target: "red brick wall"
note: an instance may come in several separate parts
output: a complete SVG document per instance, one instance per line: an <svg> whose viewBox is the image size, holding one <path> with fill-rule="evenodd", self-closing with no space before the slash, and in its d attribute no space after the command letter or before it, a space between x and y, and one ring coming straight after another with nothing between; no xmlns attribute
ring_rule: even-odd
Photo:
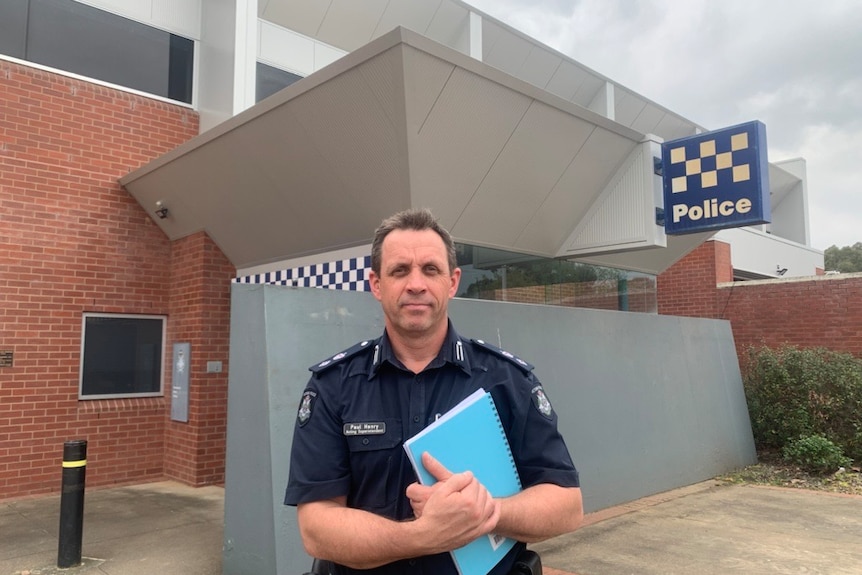
<svg viewBox="0 0 862 575"><path fill-rule="evenodd" d="M742 359L748 346L765 346L773 347L789 344L805 348L824 347L835 351L846 352L862 358L862 273L831 276L820 275L806 278L792 278L719 285L717 317L730 320L738 353Z"/></svg>
<svg viewBox="0 0 862 575"><path fill-rule="evenodd" d="M809 277L740 282L732 282L731 252L728 244L711 240L700 246L658 277L660 314L726 319L730 321L738 354L742 359L748 346L765 346L775 347L786 344L802 347L824 347L862 357L862 274L818 275Z"/></svg>
<svg viewBox="0 0 862 575"><path fill-rule="evenodd" d="M230 310L230 280L236 275L235 269L206 234L200 233L175 241L172 246L171 295L171 318L168 339L173 342L190 342L189 423L168 421L165 450L165 475L195 485L222 483L224 479ZM207 373L207 361L222 361L222 373Z"/></svg>
<svg viewBox="0 0 862 575"><path fill-rule="evenodd" d="M0 60L0 322L0 350L14 351L14 367L0 368L0 498L57 491L59 483L63 441L81 438L88 439L87 485L95 486L155 479L164 477L168 402L166 398L78 401L82 312L110 312L182 315L171 302L172 245L135 200L116 183L118 178L198 134L198 116L193 110ZM207 280L201 277L197 311L190 315L195 326L210 312L219 315L214 330L225 329L223 293L200 286ZM224 418L220 376L212 390L200 382L202 402L197 420ZM207 439L196 442L197 465L212 466L207 477L217 480L220 470ZM215 278L224 278L224 261L212 256L212 246L200 246L197 257L202 267L217 259ZM223 346L226 337L201 334L194 341L199 346ZM184 336L189 330L170 318L171 333ZM170 368L165 382L169 397Z"/></svg>
<svg viewBox="0 0 862 575"><path fill-rule="evenodd" d="M658 309L659 314L693 317L717 318L717 299L716 286L718 282L730 282L733 278L730 247L727 243L716 241L707 241L691 252L657 277Z"/></svg>

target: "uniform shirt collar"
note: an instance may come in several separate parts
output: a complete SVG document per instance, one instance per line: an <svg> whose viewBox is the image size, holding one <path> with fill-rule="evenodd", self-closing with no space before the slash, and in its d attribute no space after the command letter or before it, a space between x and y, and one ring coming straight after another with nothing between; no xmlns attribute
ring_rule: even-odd
<svg viewBox="0 0 862 575"><path fill-rule="evenodd" d="M446 337L436 357L429 364L425 369L439 368L447 364L451 364L463 370L467 375L471 373L469 358L467 352L468 347L458 334L449 319ZM402 370L406 369L402 363L395 355L387 332L385 330L383 335L378 341L372 357L372 363L369 379L375 377L383 364L388 363Z"/></svg>

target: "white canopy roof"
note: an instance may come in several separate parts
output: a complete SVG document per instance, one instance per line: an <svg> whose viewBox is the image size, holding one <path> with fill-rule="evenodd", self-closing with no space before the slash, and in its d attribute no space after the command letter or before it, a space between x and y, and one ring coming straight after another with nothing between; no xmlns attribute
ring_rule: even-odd
<svg viewBox="0 0 862 575"><path fill-rule="evenodd" d="M410 31L397 28L122 178L120 183L153 215L158 201L170 211L166 219L153 218L172 240L204 229L238 269L367 244L381 219L402 208L429 207L459 242L548 257L588 258L593 263L659 273L711 234L667 237L653 221L662 199L656 195L652 161L657 140Z"/></svg>

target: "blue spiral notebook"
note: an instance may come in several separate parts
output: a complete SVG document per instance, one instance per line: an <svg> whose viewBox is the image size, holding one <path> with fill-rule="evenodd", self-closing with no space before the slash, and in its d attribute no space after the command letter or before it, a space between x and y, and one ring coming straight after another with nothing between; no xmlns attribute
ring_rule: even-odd
<svg viewBox="0 0 862 575"><path fill-rule="evenodd" d="M430 485L436 482L421 463L421 454L427 451L453 473L470 470L495 498L511 496L521 491L521 483L513 457L492 396L480 388L423 430L405 442L404 447L421 484ZM450 552L460 575L486 575L505 555L515 544L514 540L492 534L488 534Z"/></svg>

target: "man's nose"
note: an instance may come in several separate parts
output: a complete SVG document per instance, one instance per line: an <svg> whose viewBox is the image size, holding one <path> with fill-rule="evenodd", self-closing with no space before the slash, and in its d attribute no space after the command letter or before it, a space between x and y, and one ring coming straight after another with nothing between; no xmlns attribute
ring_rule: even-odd
<svg viewBox="0 0 862 575"><path fill-rule="evenodd" d="M426 284L424 275L420 268L413 268L410 272L407 278L407 289L412 292L423 291L426 289Z"/></svg>

